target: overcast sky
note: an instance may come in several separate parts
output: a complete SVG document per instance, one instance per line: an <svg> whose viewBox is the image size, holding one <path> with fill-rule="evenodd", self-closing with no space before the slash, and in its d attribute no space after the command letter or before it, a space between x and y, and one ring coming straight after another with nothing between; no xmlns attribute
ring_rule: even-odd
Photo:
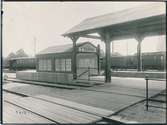
<svg viewBox="0 0 167 125"><path fill-rule="evenodd" d="M65 33L68 30L75 25L79 23L83 20L87 18L96 16L117 11L124 9L151 3L143 2L42 2L4 2L3 11L4 9L3 28L3 55L6 56L11 52L15 52L19 49L24 49L26 53L30 55L34 55L34 42L36 39L36 53L43 49L49 46L72 43L70 39L62 37L61 34ZM142 52L151 51L156 51L158 47L165 49L165 36L161 37L157 37L147 38L143 41L142 46ZM128 48L128 54L132 54L136 52L136 47L137 43L135 40L124 40L122 41L114 41L114 51L126 55L127 53L127 46ZM95 44L100 44L104 50L104 43L98 41L86 39L79 39L79 42L87 41L88 40ZM154 39L155 44L151 44L147 41L153 41ZM166 5L162 3L162 8ZM128 45L127 42L128 41Z"/></svg>

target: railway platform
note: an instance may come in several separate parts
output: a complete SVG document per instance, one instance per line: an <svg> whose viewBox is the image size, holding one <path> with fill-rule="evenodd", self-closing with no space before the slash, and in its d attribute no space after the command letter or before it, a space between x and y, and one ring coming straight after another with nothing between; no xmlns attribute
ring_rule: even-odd
<svg viewBox="0 0 167 125"><path fill-rule="evenodd" d="M151 108L147 112L144 103L145 105L145 79L139 78L132 78L112 77L112 82L109 84L105 84L97 86L87 87L83 87L71 89L61 88L58 87L44 86L32 84L27 84L19 82L13 82L11 81L3 85L3 88L6 93L10 94L10 98L3 96L5 101L5 99L9 102L5 102L5 104L10 102L12 97L18 95L23 95L24 101L26 102L29 97L34 98L42 98L45 103L56 101L56 103L61 102L59 100L63 100L63 105L71 109L76 108L81 108L83 110L80 105L85 105L82 107L88 106L95 108L99 108L107 112L112 112L108 114L106 120L104 116L92 116L99 118L92 121L95 122L126 122L128 121L134 123L149 123L150 121L155 122L165 122L165 109L157 109ZM166 87L165 81L150 81L149 84L149 97L150 97L158 93ZM57 116L55 114L50 122L56 121ZM21 103L19 108L25 108L25 103ZM39 110L34 111L33 107L31 107L33 111L39 116ZM47 122L47 115L41 118ZM14 102L18 102L17 98L15 98ZM143 119L143 113L145 113L145 119ZM9 117L5 116L7 122ZM49 112L54 106L50 107ZM142 113L138 113L139 109ZM45 105L43 108L49 106ZM7 104L8 107L11 104ZM62 111L63 114L66 111ZM155 116L157 116L156 118L155 120Z"/></svg>

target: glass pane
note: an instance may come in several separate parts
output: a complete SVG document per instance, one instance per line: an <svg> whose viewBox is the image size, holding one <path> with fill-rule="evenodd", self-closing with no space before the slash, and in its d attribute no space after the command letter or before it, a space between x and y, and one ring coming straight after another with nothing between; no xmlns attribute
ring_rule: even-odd
<svg viewBox="0 0 167 125"><path fill-rule="evenodd" d="M71 59L66 59L66 71L71 71Z"/></svg>
<svg viewBox="0 0 167 125"><path fill-rule="evenodd" d="M60 59L55 59L55 71L60 71Z"/></svg>
<svg viewBox="0 0 167 125"><path fill-rule="evenodd" d="M61 59L61 71L65 71L65 59Z"/></svg>
<svg viewBox="0 0 167 125"><path fill-rule="evenodd" d="M51 71L51 60L49 58L46 63L47 65L46 64L47 68L47 71Z"/></svg>
<svg viewBox="0 0 167 125"><path fill-rule="evenodd" d="M40 59L38 65L39 63L39 70L44 71L51 71L52 69L50 68L52 68L51 64L51 60L49 59Z"/></svg>

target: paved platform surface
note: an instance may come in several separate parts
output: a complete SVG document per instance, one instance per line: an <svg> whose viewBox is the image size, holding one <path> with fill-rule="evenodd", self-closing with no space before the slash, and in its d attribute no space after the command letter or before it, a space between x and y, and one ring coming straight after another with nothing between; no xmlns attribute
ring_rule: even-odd
<svg viewBox="0 0 167 125"><path fill-rule="evenodd" d="M11 82L8 83L3 85L3 88L9 90L33 96L46 95L46 96L55 97L75 102L104 109L111 110L115 112L116 112L130 105L140 101L144 99L145 97L145 80L141 78L128 78L112 77L112 82L103 85L97 86L81 89L76 89L70 90L57 88L40 86L34 85L26 84ZM166 86L165 82L161 81L149 81L149 96L151 96L157 93L158 93L166 88ZM160 111L164 117L165 113Z"/></svg>
<svg viewBox="0 0 167 125"><path fill-rule="evenodd" d="M47 87L31 85L18 83L9 83L4 86L4 89L7 89L12 91L30 95L33 96L41 95L45 95L53 97L56 97L64 99L69 100L83 104L97 107L106 109L113 110L115 111L120 109L123 107L140 100L144 98L142 98L130 96L113 94L109 93L92 91L86 90L72 90L62 89ZM125 99L126 98L128 99Z"/></svg>
<svg viewBox="0 0 167 125"><path fill-rule="evenodd" d="M42 94L45 95L56 97L60 97L65 99L74 101L85 104L103 108L105 109L118 110L125 106L129 105L144 98L145 94L145 81L144 79L124 78L118 78L114 77L116 78L112 78L112 83L110 84L102 85L104 86L89 87L88 90L78 90L80 89L70 90L62 89L47 87L31 85L16 83L9 83L4 86L5 89L9 89L13 91L19 92L32 95L33 96ZM153 95L157 93L165 88L165 82L151 81L149 87L150 85L149 96ZM89 91L91 90L96 90L94 91ZM98 92L98 91L102 91L103 92Z"/></svg>

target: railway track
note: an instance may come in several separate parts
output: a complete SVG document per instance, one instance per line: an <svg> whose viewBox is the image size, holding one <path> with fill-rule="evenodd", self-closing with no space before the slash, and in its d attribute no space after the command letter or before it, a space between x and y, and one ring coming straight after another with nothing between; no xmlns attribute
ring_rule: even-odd
<svg viewBox="0 0 167 125"><path fill-rule="evenodd" d="M95 109L96 111L92 112L91 110L91 112L87 110L83 109L80 107L75 107L74 105L74 107L70 105L70 106L63 103L55 102L52 100L45 99L38 97L31 96L26 94L15 92L8 90L3 90L4 92L14 94L12 95L16 95L22 97L31 97L31 98L43 101L54 104L62 106L70 109L77 110L80 112L88 113L88 114L101 118L96 120L96 121L93 122L96 123L106 123L115 124L113 125L118 124L122 124L130 122L128 121L122 120L120 121L112 119L109 117L113 114L116 114L113 112L109 113L108 111L107 115L103 115L106 113L103 114L95 112L98 110L99 109ZM62 124L60 123L55 120L49 118L44 115L41 115L41 114L34 111L28 109L23 106L18 105L13 102L4 99L4 101L11 104L21 108L25 110L29 111L44 118L53 122L57 124ZM82 104L81 105L82 107Z"/></svg>
<svg viewBox="0 0 167 125"><path fill-rule="evenodd" d="M3 101L12 105L20 108L26 111L31 112L31 113L39 116L52 122L55 124L61 124L56 121L45 116L35 112L31 110L27 110L29 109L22 107L24 106L20 106L14 103L10 103L12 102L5 100ZM21 122L21 121L20 120L20 122Z"/></svg>
<svg viewBox="0 0 167 125"><path fill-rule="evenodd" d="M13 98L9 99L4 99L4 102L6 102L18 107L19 107L30 112L46 119L54 123L58 124L71 123L79 123L77 122L81 120L79 119L84 119L83 114L87 115L88 115L87 117L89 116L88 112L87 114L82 111L83 112L79 111L77 112L82 114L83 115L78 114L79 117L80 116L82 116L82 118L78 117L79 120L76 119L76 118L73 120L67 117L71 117L69 115L65 115L63 116L63 113L66 114L66 113L69 114L67 110L70 110L71 111L70 114L71 116L75 113L72 112L74 110L72 109L71 109L65 106L61 106L61 108L64 108L66 109L66 111L63 109L61 113L58 109L55 113L53 112L47 112L46 109L47 111L50 107L50 110L55 110L53 109L48 105L48 106L43 105L43 102L47 104L49 104L53 106L54 103L47 101L44 102L44 100L34 97L32 97L28 95L25 96L25 94L17 93L9 91L5 91L4 89L5 92L10 93L13 95L17 95L17 96L19 95L21 97L27 97L18 101L22 101L21 103L17 103L17 100L11 99ZM25 104L29 102L31 102L31 103L33 102L33 104L32 105L34 105L34 103L33 101L30 101L34 99L36 104L35 105L34 111L31 105L29 104L29 106L28 106ZM54 105L54 108L57 108L57 105ZM90 115L91 117L95 117L95 115ZM44 108L39 108L39 106L41 106ZM57 113L57 111L59 115L60 113L60 116L58 116ZM59 117L61 116L63 117L65 118L63 118ZM75 112L76 116L77 116L77 114ZM37 106L36 108L37 105L38 103L38 108ZM41 104L39 103L42 102ZM26 100L27 98L27 102ZM59 105L58 107L60 107ZM69 120L66 120L67 119Z"/></svg>

